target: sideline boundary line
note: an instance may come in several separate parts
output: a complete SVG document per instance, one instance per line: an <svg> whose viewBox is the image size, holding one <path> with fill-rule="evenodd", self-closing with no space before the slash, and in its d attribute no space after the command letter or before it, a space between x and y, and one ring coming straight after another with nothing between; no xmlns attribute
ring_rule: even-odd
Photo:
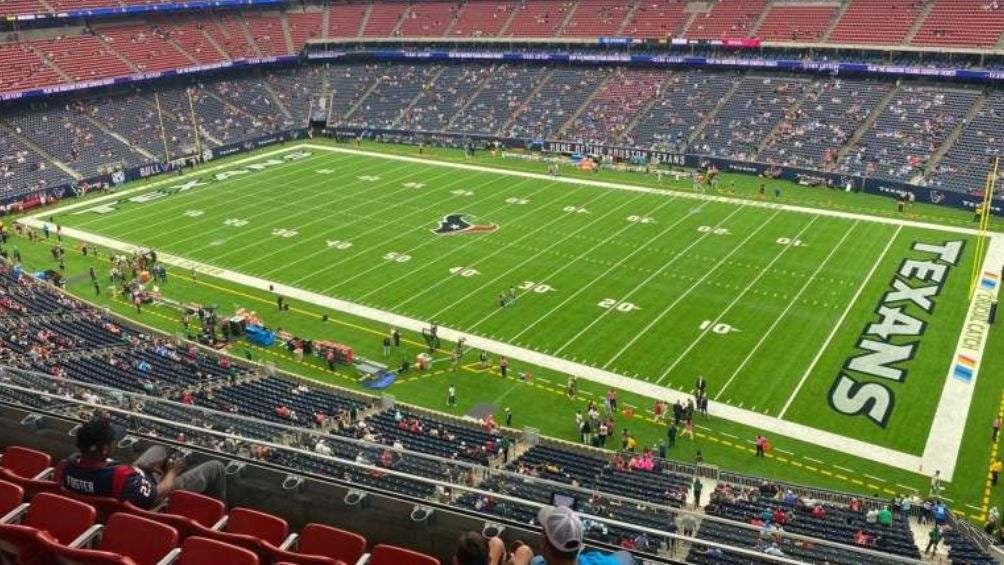
<svg viewBox="0 0 1004 565"><path fill-rule="evenodd" d="M709 405L709 414L764 431L819 445L837 451L911 472L919 472L921 457L815 428L713 401ZM483 349L528 363L634 393L645 397L673 402L689 398L689 394L586 365L441 326L439 335L445 340L454 342L463 337L471 347ZM307 303L416 332L420 332L428 323L419 320L256 277L190 260L169 253L159 253L161 262L186 270L190 270L262 291L272 292ZM107 248L129 253L139 251L140 246L64 226L63 233L72 238L97 244ZM26 218L18 221L32 227L39 227L46 222L34 218ZM942 473L943 479L947 481L951 478Z"/></svg>
<svg viewBox="0 0 1004 565"><path fill-rule="evenodd" d="M338 147L300 143L176 176L37 212L16 221L36 228L45 223L41 217L98 204L168 184L292 151L311 149L426 165L562 183L678 197L707 202L715 202L870 222L905 227L968 235L978 235L974 229L863 214L665 189L576 178L556 177L537 173L442 161ZM934 470L922 464L930 451L930 442L923 458L918 456L721 403L713 402L708 408L717 416L765 431L817 444L858 457L916 473L931 474ZM672 401L688 397L685 393L633 379L608 371L478 336L470 336L448 328L441 328L445 339L453 341L462 336L471 344L530 363L652 398ZM349 314L418 331L424 326L424 322L377 309L334 298L172 255L163 255L164 263L186 268L249 287L264 290L274 287L276 293ZM136 251L139 246L73 228L63 228L69 236L122 251ZM989 236L993 245L1004 246L1004 236L994 233ZM958 454L941 451L939 457L951 460L952 470ZM942 480L950 481L952 472L942 468Z"/></svg>
<svg viewBox="0 0 1004 565"><path fill-rule="evenodd" d="M979 230L910 220L900 219L802 206L776 203L677 190L664 189L635 185L570 177L552 176L547 174L452 162L389 154L364 150L304 143L297 147L391 160L397 160L434 167L441 167L541 180L545 181L662 195L676 195L683 198L769 209L778 209L786 211L909 227L970 235L979 235ZM997 237L1001 235L993 231L990 237Z"/></svg>
<svg viewBox="0 0 1004 565"><path fill-rule="evenodd" d="M990 331L989 314L992 304L996 303L1001 283L998 276L1004 265L1004 239L991 237L985 259L980 272L981 284L977 286L968 306L966 317L950 362L940 397L930 428L922 458L925 466L932 471L939 470L943 476L951 476L957 463L957 453L960 451L975 389Z"/></svg>
<svg viewBox="0 0 1004 565"><path fill-rule="evenodd" d="M825 341L819 349L800 379L778 415L779 419L784 416L806 381L844 323L848 315L858 301L864 289L872 279L876 271L902 230L901 225L889 239L887 243L864 278Z"/></svg>

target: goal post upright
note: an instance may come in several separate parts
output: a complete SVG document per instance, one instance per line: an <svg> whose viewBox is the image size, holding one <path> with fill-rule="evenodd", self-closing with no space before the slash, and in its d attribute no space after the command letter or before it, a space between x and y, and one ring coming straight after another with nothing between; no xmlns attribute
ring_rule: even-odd
<svg viewBox="0 0 1004 565"><path fill-rule="evenodd" d="M980 280L983 260L987 250L989 235L989 224L993 197L999 172L999 157L996 157L992 169L988 174L983 194L983 199L978 210L979 216L979 227L976 242L976 253L972 267L969 291L969 298L973 296Z"/></svg>

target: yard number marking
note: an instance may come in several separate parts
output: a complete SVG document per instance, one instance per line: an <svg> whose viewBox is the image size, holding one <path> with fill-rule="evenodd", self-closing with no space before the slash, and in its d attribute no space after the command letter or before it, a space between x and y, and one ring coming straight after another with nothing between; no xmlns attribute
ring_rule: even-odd
<svg viewBox="0 0 1004 565"><path fill-rule="evenodd" d="M697 228L697 231L701 233L717 235L729 235L730 231L726 228L717 228L710 226L702 225Z"/></svg>
<svg viewBox="0 0 1004 565"><path fill-rule="evenodd" d="M412 257L406 254L395 252L389 252L383 256L384 260L400 263L404 263L410 261Z"/></svg>
<svg viewBox="0 0 1004 565"><path fill-rule="evenodd" d="M704 320L699 326L699 330L706 331L710 326L711 332L721 335L726 335L733 332L738 332L739 330L728 324L724 323L714 323L709 320Z"/></svg>
<svg viewBox="0 0 1004 565"><path fill-rule="evenodd" d="M551 292L553 292L555 289L549 285L533 281L526 281L519 285L519 289L529 292L533 292L541 294Z"/></svg>
<svg viewBox="0 0 1004 565"><path fill-rule="evenodd" d="M634 304L629 302L620 301L612 298L606 298L597 303L600 308L607 309L611 309L618 312L625 313L631 312L635 310L640 310L641 308Z"/></svg>
<svg viewBox="0 0 1004 565"><path fill-rule="evenodd" d="M462 267L454 267L448 270L451 274L469 278L481 274L478 270L472 268Z"/></svg>
<svg viewBox="0 0 1004 565"><path fill-rule="evenodd" d="M627 217L627 221L631 223L650 224L656 222L653 218L646 216L631 215Z"/></svg>

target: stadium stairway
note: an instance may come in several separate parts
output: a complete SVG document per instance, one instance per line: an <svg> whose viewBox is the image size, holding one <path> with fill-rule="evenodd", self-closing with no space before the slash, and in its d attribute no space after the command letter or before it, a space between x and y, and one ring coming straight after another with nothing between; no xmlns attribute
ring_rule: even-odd
<svg viewBox="0 0 1004 565"><path fill-rule="evenodd" d="M944 543L939 545L933 555L929 555L924 553L928 543L928 536L930 529L930 524L921 524L917 519L911 519L909 525L914 538L915 543L924 560L939 562L952 562L948 560L949 551L948 546Z"/></svg>
<svg viewBox="0 0 1004 565"><path fill-rule="evenodd" d="M633 138L632 134L638 126L640 122L646 118L652 110L662 99L662 94L670 81L675 76L676 72L668 72L656 91L658 95L652 95L649 99L635 114L625 126L623 131L617 141L622 142L629 137Z"/></svg>
<svg viewBox="0 0 1004 565"><path fill-rule="evenodd" d="M717 117L720 112L727 104L743 83L742 77L738 77L729 87L727 91L723 94L716 104L693 129L688 136L685 145L690 146L704 131L708 125Z"/></svg>
<svg viewBox="0 0 1004 565"><path fill-rule="evenodd" d="M932 154L925 167L925 174L915 177L909 181L918 184L931 177L944 157L954 146L965 129L978 115L988 102L989 94L987 91L982 91L964 117L955 126L943 143Z"/></svg>
<svg viewBox="0 0 1004 565"><path fill-rule="evenodd" d="M154 155L144 148L138 143L126 138L113 130L105 124L93 117L88 115L82 115L83 118L105 134L113 138L126 145L134 151L138 153L153 162L158 161L158 156Z"/></svg>
<svg viewBox="0 0 1004 565"><path fill-rule="evenodd" d="M64 82L73 82L73 78L64 70L58 66L55 62L46 57L38 48L29 42L24 42L25 47L40 59L44 65L50 68L57 73Z"/></svg>
<svg viewBox="0 0 1004 565"><path fill-rule="evenodd" d="M283 34L283 39L286 46L286 52L289 54L293 54L297 53L296 47L292 38L292 31L290 27L288 18L286 13L282 13L280 18Z"/></svg>
<svg viewBox="0 0 1004 565"><path fill-rule="evenodd" d="M207 28L200 27L198 30L206 41L211 45L222 59L227 60L232 58L226 50L217 40L214 34L210 33Z"/></svg>
<svg viewBox="0 0 1004 565"><path fill-rule="evenodd" d="M100 33L95 33L95 37L97 38L98 42L102 44L107 51L126 65L134 72L139 72L140 70L135 63L134 63L125 56L110 42Z"/></svg>
<svg viewBox="0 0 1004 565"><path fill-rule="evenodd" d="M262 85L265 91L270 95L272 100L284 115L288 118L293 119L293 116L288 106L284 101L283 98L268 81L262 81Z"/></svg>
<svg viewBox="0 0 1004 565"><path fill-rule="evenodd" d="M935 5L935 0L925 0L925 4L910 28L901 44L904 45L908 45L913 41L917 34L921 29L924 23L932 11Z"/></svg>
<svg viewBox="0 0 1004 565"><path fill-rule="evenodd" d="M399 115L391 126L396 127L401 127L403 117L409 114L412 109L422 99L423 95L426 91L434 89L438 86L437 82L447 67L444 65L435 70L427 83L420 85L419 91L416 94L401 110ZM447 89L453 85L445 85Z"/></svg>
<svg viewBox="0 0 1004 565"><path fill-rule="evenodd" d="M634 0L626 13L624 18L617 30L617 36L623 36L626 29L630 22L634 20L636 12L644 0Z"/></svg>
<svg viewBox="0 0 1004 565"><path fill-rule="evenodd" d="M850 6L850 0L841 0L839 9L837 10L818 41L824 43L828 41L830 36L837 26L839 22L847 12Z"/></svg>
<svg viewBox="0 0 1004 565"><path fill-rule="evenodd" d="M555 136L563 139L568 130L574 125L581 114L589 109L593 101L604 89L611 80L615 78L616 74L612 72L608 72L606 77L602 79L583 101L575 111L555 132Z"/></svg>
<svg viewBox="0 0 1004 565"><path fill-rule="evenodd" d="M510 114L508 119L496 133L508 132L517 121L520 115L528 109L531 101L535 99L538 94L545 85L550 82L551 77L555 71L554 69L547 69L545 76L544 74L527 94L518 108Z"/></svg>
<svg viewBox="0 0 1004 565"><path fill-rule="evenodd" d="M898 84L895 88L891 88L873 108L866 119L861 123L842 147L838 151L833 163L838 163L845 157L847 153L857 145L867 131L871 130L874 124L887 108L891 100L895 97L899 90Z"/></svg>
<svg viewBox="0 0 1004 565"><path fill-rule="evenodd" d="M791 105L784 109L784 116L762 139L757 149L757 159L759 160L762 153L775 139L778 133L784 125L792 123L797 116L802 105L821 90L823 84L819 81L812 81L807 87L803 89L799 97Z"/></svg>
<svg viewBox="0 0 1004 565"><path fill-rule="evenodd" d="M515 3L512 9L509 10L509 14L506 20L503 24L499 31L498 36L505 36L509 35L509 31L512 24L515 20L520 10L516 8Z"/></svg>
<svg viewBox="0 0 1004 565"><path fill-rule="evenodd" d="M23 144L50 163L64 172L76 180L81 180L85 177L67 165L57 159L43 148L21 133L14 127L7 123L0 121L0 129L4 129L8 134L14 137Z"/></svg>
<svg viewBox="0 0 1004 565"><path fill-rule="evenodd" d="M366 90L344 115L344 121L348 121L363 105L369 97L379 86L381 82L381 77L377 76L370 84ZM330 121L330 115L329 117L329 123Z"/></svg>

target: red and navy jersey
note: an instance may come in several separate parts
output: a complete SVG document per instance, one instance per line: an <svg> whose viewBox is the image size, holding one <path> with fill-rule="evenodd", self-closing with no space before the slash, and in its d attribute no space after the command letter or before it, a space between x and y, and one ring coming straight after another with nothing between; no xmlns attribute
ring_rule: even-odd
<svg viewBox="0 0 1004 565"><path fill-rule="evenodd" d="M54 478L65 490L87 495L110 497L130 502L141 508L151 508L157 500L156 486L140 468L130 465L117 463L111 460L97 461L81 460L79 455L74 455L58 463Z"/></svg>

